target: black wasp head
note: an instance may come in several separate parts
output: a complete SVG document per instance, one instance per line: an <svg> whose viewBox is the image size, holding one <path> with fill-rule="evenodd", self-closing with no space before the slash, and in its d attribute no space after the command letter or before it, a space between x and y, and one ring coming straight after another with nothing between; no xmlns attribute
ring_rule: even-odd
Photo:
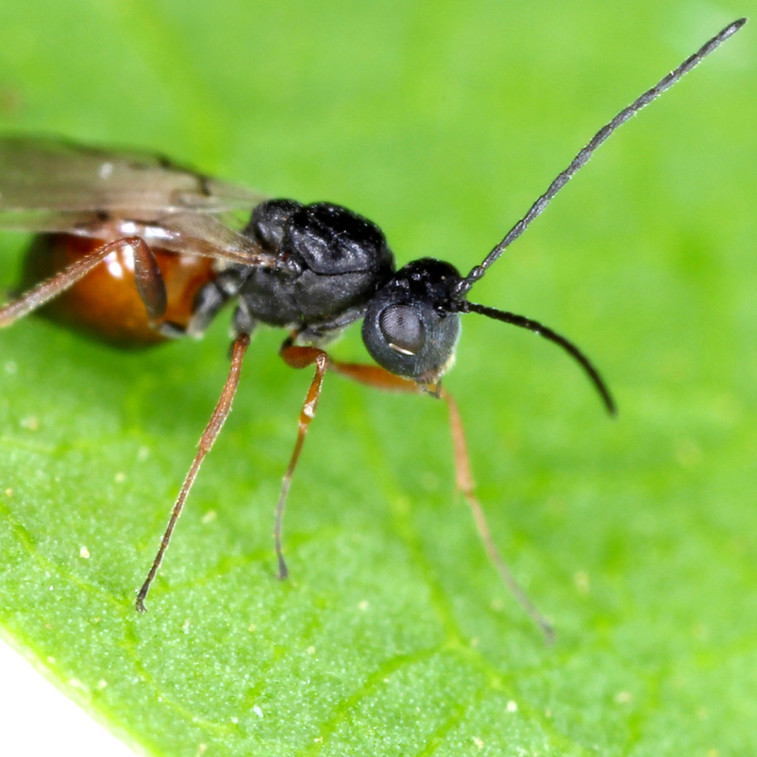
<svg viewBox="0 0 757 757"><path fill-rule="evenodd" d="M455 290L461 280L459 272L448 263L426 258L409 263L398 271L371 299L364 317L362 332L364 342L370 354L379 365L392 373L412 379L422 384L435 384L453 362L455 348L460 332L459 314L451 307Z"/></svg>

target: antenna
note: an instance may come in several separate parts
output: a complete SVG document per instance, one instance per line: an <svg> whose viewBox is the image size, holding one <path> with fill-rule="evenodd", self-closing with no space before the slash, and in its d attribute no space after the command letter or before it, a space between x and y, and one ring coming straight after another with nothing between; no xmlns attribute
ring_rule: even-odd
<svg viewBox="0 0 757 757"><path fill-rule="evenodd" d="M556 177L545 192L534 203L528 211L490 252L482 263L471 270L467 277L458 284L454 295L455 299L461 300L511 243L516 240L543 211L554 197L567 183L588 161L596 150L619 127L676 83L746 23L747 18L740 18L730 24L704 44L701 48L620 112L597 132L583 149L581 149L566 169Z"/></svg>
<svg viewBox="0 0 757 757"><path fill-rule="evenodd" d="M608 387L599 372L589 359L576 345L566 338L538 321L516 314L474 303L465 300L460 302L457 311L463 313L474 312L496 320L528 330L558 345L576 360L583 369L599 394L607 412L611 415L617 414L617 407Z"/></svg>

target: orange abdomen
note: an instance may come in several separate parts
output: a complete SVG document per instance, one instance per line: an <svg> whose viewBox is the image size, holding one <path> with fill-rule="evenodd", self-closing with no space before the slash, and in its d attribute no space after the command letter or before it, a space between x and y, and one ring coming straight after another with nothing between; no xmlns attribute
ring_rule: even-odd
<svg viewBox="0 0 757 757"><path fill-rule="evenodd" d="M107 342L126 347L146 346L164 341L166 337L150 326L145 308L138 294L134 279L134 268L131 250L115 251L78 283L46 305L42 311L45 315L70 327ZM185 328L191 317L195 296L200 288L215 277L210 258L172 252L151 247L163 276L167 294L167 307L164 320ZM65 234L48 234L35 237L27 253L23 273L24 288L51 276L76 260L94 251L105 242L101 240Z"/></svg>

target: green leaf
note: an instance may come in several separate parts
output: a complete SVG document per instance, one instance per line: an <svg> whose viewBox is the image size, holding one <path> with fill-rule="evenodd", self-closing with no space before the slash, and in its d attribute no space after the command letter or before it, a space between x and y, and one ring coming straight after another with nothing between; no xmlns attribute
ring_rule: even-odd
<svg viewBox="0 0 757 757"><path fill-rule="evenodd" d="M462 407L480 497L498 545L535 603L554 621L559 638L550 648L497 579L455 486L444 407L427 398L380 395L330 375L291 492L284 537L293 580L276 582L271 540L272 513L309 376L289 370L275 356L281 335L269 330L255 337L233 413L190 498L143 617L132 608L185 470L226 374L227 336L223 316L202 342L180 342L142 353L122 353L31 317L0 334L0 627L62 688L135 747L155 755L723 755L755 752L751 708L757 682L754 472L757 420L755 197L757 112L751 25L617 135L474 290L476 300L535 317L574 339L596 360L620 400L620 417L608 423L581 373L559 351L527 334L470 316L447 386ZM35 3L7 0L0 11L0 124L4 131L56 132L88 143L145 146L275 196L341 202L382 223L400 262L427 255L448 259L465 270L478 262L601 124L732 18L685 1L639 2L621 9L568 1L517 6L484 0L462 3L219 2ZM13 285L25 239L5 233L0 239L0 282ZM366 357L355 328L333 350L349 360Z"/></svg>

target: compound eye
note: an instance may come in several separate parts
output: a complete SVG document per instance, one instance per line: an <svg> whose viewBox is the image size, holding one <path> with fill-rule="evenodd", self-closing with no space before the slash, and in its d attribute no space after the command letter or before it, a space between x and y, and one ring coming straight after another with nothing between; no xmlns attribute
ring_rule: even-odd
<svg viewBox="0 0 757 757"><path fill-rule="evenodd" d="M421 351L425 344L426 339L425 328L416 310L412 307L405 305L393 305L385 308L379 316L379 326L382 334L388 346L401 354L410 356L415 355Z"/></svg>

